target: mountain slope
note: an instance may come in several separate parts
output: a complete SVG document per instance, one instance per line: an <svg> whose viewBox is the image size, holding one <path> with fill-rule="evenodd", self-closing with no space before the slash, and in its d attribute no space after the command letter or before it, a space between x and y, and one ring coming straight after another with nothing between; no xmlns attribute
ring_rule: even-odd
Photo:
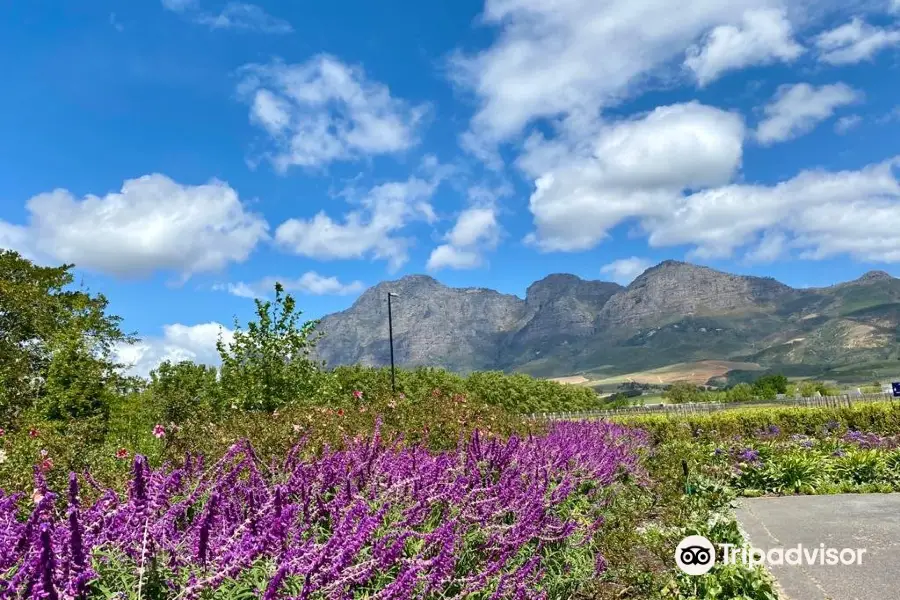
<svg viewBox="0 0 900 600"><path fill-rule="evenodd" d="M900 329L900 281L883 272L871 272L854 281L816 289L794 289L773 279L735 275L683 262L666 261L647 270L625 288L610 282L586 281L569 274L552 274L528 287L525 299L482 288L450 288L427 276L415 275L369 288L348 310L324 317L320 329L326 334L316 353L330 365L360 363L371 365L388 365L387 291L401 295L393 301L395 358L403 366L432 365L463 372L488 369L520 370L543 376L555 376L607 366L611 371L633 370L701 359L746 360L766 365L832 365L861 360L881 360L897 358Z"/></svg>

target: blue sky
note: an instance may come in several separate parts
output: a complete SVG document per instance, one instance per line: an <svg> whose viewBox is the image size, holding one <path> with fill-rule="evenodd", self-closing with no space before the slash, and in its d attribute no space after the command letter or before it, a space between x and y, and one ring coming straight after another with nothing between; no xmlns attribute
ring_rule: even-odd
<svg viewBox="0 0 900 600"><path fill-rule="evenodd" d="M734 272L769 275L794 286L828 285L878 268L900 275L900 85L900 1L682 0L532 0L243 3L206 0L147 0L138 2L18 2L0 7L0 66L5 74L0 117L0 243L45 264L74 263L85 285L110 297L113 311L145 340L123 354L142 373L164 357L211 360L218 327L252 314L252 298L283 279L311 318L345 308L369 285L411 273L427 273L452 286L486 286L522 296L528 284L554 271L626 283L648 266L672 257Z"/></svg>

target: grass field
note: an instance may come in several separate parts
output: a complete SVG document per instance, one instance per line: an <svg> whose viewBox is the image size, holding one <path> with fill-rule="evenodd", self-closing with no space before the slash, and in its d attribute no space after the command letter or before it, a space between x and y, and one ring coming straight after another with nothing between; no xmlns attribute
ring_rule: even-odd
<svg viewBox="0 0 900 600"><path fill-rule="evenodd" d="M679 363L654 369L623 374L602 378L591 378L580 376L585 381L579 381L580 384L593 387L602 386L614 386L629 382L659 385L666 385L678 381L687 381L699 385L703 385L712 378L723 376L733 370L763 370L757 363L738 362L719 360L705 360L695 362Z"/></svg>

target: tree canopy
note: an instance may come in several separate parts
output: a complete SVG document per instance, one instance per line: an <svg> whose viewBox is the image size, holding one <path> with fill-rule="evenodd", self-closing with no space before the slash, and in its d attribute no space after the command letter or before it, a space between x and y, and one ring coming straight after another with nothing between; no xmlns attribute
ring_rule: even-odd
<svg viewBox="0 0 900 600"><path fill-rule="evenodd" d="M61 417L73 411L82 417L85 412L102 412L102 395L108 382L117 376L117 364L111 359L116 343L134 341L120 329L121 317L106 314L108 301L102 294L94 295L82 289L73 289L74 278L70 264L54 267L39 266L15 251L0 249L0 422L12 419L24 410L42 406L50 417ZM79 395L77 406L57 394L50 402L44 402L51 393L61 392L68 396Z"/></svg>

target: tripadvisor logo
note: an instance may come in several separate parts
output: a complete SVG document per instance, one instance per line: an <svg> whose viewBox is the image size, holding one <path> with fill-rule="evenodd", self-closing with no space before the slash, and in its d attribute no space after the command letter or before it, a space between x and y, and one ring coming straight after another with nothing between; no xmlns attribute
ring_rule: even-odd
<svg viewBox="0 0 900 600"><path fill-rule="evenodd" d="M722 563L728 565L743 564L751 568L760 565L778 566L823 565L831 566L842 565L860 565L864 554L867 550L863 548L830 548L820 543L818 547L806 547L801 544L788 548L777 547L766 550L750 546L740 546L733 544L723 543L717 545L721 552ZM691 575L703 575L713 567L716 561L716 547L705 536L694 535L684 538L675 549L675 562L684 573Z"/></svg>
<svg viewBox="0 0 900 600"><path fill-rule="evenodd" d="M687 574L692 575L702 575L706 573L714 566L716 558L716 554L714 546L705 536L693 535L685 538L677 545L675 552L675 557L676 563L681 570Z"/></svg>

